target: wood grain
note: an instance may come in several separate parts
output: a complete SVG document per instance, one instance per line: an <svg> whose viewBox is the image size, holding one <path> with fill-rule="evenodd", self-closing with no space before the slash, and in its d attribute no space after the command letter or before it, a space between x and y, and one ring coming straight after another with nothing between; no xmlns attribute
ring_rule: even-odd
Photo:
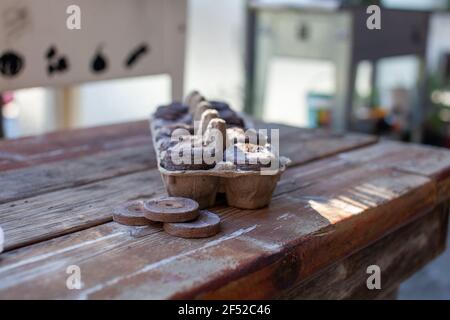
<svg viewBox="0 0 450 320"><path fill-rule="evenodd" d="M362 166L335 175L303 188L276 196L269 208L257 210L241 210L223 207L213 209L222 217L222 233L210 239L187 240L174 238L152 228L145 237L135 238L130 235L129 230L114 223L109 223L24 248L4 253L0 269L0 298L131 298L263 298L272 297L276 292L286 289L297 279L306 279L333 262L356 251L409 221L434 204L435 198L434 184L427 178L387 169L375 169ZM64 286L66 275L64 269L71 264L80 265L85 286L82 290L67 290ZM153 249L164 244L164 250Z"/></svg>
<svg viewBox="0 0 450 320"><path fill-rule="evenodd" d="M144 199L163 194L164 191L159 172L155 169L117 177L77 187L65 189L7 203L0 205L0 223L4 229L6 235L5 250L15 248L93 226L112 220L112 211L114 207L121 203L132 200Z"/></svg>
<svg viewBox="0 0 450 320"><path fill-rule="evenodd" d="M120 149L108 152L102 152L94 155L29 167L17 170L12 170L0 173L0 182L2 186L0 193L0 204L31 197L53 191L84 185L105 179L119 177L123 175L146 170L156 167L156 157L150 142L148 140L146 145Z"/></svg>
<svg viewBox="0 0 450 320"><path fill-rule="evenodd" d="M426 176L431 178L437 182L438 196L440 201L444 201L450 197L450 151L445 149L429 146L386 141L354 152L344 153L340 155L341 158L351 162L370 163L375 166L389 166L403 171Z"/></svg>
<svg viewBox="0 0 450 320"><path fill-rule="evenodd" d="M6 245L6 249L16 248L31 243L95 225L111 220L110 209L122 201L144 198L150 195L164 195L159 173L155 171L143 171L135 174L117 177L77 187L44 194L7 203L0 205L0 223L8 234ZM350 161L345 157L339 156L339 158L329 158L297 168L291 168L283 177L274 194L286 192L307 186L336 172L355 167L361 162ZM121 163L126 161L118 162L108 153L98 167L88 159L84 162L79 159L74 163L83 165L87 171L93 173L89 181L93 181L116 174L122 170ZM130 157L130 161L137 162L135 166L125 166L123 170L140 170L146 167L144 151L134 157ZM64 180L67 186L81 184L87 179L83 174L75 175L70 179ZM21 189L14 185L14 176L11 176L9 182L12 186L10 190L2 191L7 195L14 190L18 193ZM45 183L43 178L38 185L40 189L55 188L58 184ZM117 150L117 156L126 156L129 150ZM91 208L86 211L86 203L99 208L96 212ZM27 193L27 184L16 182ZM110 170L105 170L104 163L111 163ZM47 228L47 220L53 221L51 225ZM46 178L52 181L53 174ZM58 167L50 170L59 170L64 170ZM93 158L103 157L103 153ZM68 204L67 199L73 199ZM62 178L56 174L57 179ZM31 188L30 192L36 189ZM26 225L22 221L27 221ZM149 191L153 188L154 192ZM32 183L28 183L35 187Z"/></svg>
<svg viewBox="0 0 450 320"><path fill-rule="evenodd" d="M91 128L75 129L16 139L4 140L0 141L0 171L15 169L56 161L94 154L98 152L145 144L150 134L148 123L146 120L127 123L110 125Z"/></svg>
<svg viewBox="0 0 450 320"><path fill-rule="evenodd" d="M142 195L163 195L162 183L158 173L147 170L156 167L155 155L148 136L145 141L140 145L108 151L96 152L90 155L13 170L0 173L0 181L3 187L0 191L0 223L8 234L6 248L8 250L94 225L110 221L110 208L121 201L137 199ZM290 154L297 165L308 162L375 141L371 136L360 136L356 139L344 137L326 138L330 136L329 132L317 130L312 135L308 130L274 124L270 125L279 129L286 140L282 145L282 153ZM115 126L101 128L100 137L105 139L114 133ZM86 142L96 131L92 129L89 133L79 132L78 143ZM297 179L292 179L281 185L287 190L297 187ZM323 172L331 172L336 165L342 162L327 163L331 166L317 169L311 168ZM297 138L305 140L305 149L296 147L298 143ZM98 211L86 210L86 203L98 207ZM54 137L59 141L57 145L68 139L66 135ZM303 176L296 171L295 176L303 183ZM146 186L153 186L157 192L149 192ZM327 144L321 143L322 139L329 140ZM135 134L141 132L137 129L131 131ZM317 149L311 148L317 141ZM138 128L142 127L141 123L137 123ZM53 222L47 227L47 221ZM307 168L300 172L308 172ZM67 199L72 199L68 204ZM104 208L109 208L107 213Z"/></svg>
<svg viewBox="0 0 450 320"><path fill-rule="evenodd" d="M222 288L196 294L197 298L231 299L235 298L262 299L274 297L278 293L298 281L304 281L326 266L355 252L412 220L416 216L433 206L435 199L434 185L425 178L400 174L394 179L389 172L373 172L374 176L368 180L363 172L365 168L361 168L336 178L343 184L333 186L334 196L322 196L320 191L333 193L325 184L337 182L333 178L296 192L303 195L308 189L314 195L308 200L304 198L317 215L305 216L301 215L298 221L290 219L281 229L265 220L254 239L270 244L272 239L289 243L281 256L270 264L253 272L248 272L243 278L228 282ZM310 228L304 238L300 234L296 239L293 235L300 230ZM328 223L317 229L312 228L321 222L322 218ZM358 181L357 186L345 185L349 181ZM291 217L296 219L295 211L290 211ZM423 205L414 202L420 198ZM176 297L185 297L183 294ZM401 195L405 190L410 190Z"/></svg>
<svg viewBox="0 0 450 320"><path fill-rule="evenodd" d="M119 133L129 126L117 126L100 127L98 133L101 139L99 140L91 135L98 132L91 129L86 133L77 131L70 147L80 147L79 143L87 143L89 135L95 143L87 146L102 146L104 151L88 149L92 155L85 156L72 154L66 149L61 149L67 159L56 162L44 157L49 154L45 151L39 155L41 160L51 161L48 163L30 166L19 170L13 170L5 172L0 172L0 181L3 187L0 191L0 203L5 203L34 196L48 192L95 182L101 180L156 167L156 160L150 136L138 136L134 143L140 142L137 146L126 147L130 141L126 139L119 144L110 141L109 144L104 140L114 133L111 129L117 129ZM293 161L292 165L297 165L328 156L332 155L339 151L344 151L365 145L375 141L371 136L359 136L355 140L352 136L346 137L324 139L328 143L323 143L324 136L331 135L325 132L317 133L317 140L313 139L314 135L303 129L278 125L284 136L288 135L295 138L282 143L281 154L285 154L291 157ZM68 147L62 143L68 139L66 132L55 136L56 142L50 144L51 146ZM301 135L309 135L302 150L294 146L298 144L297 138L301 139ZM138 129L130 130L134 134L141 132L142 124L139 122L134 124ZM10 148L20 146L18 142L14 140L9 144L5 142ZM105 146L113 144L115 150L104 152ZM28 142L33 138L26 138L24 142ZM0 155L4 146L0 145ZM47 150L45 144L41 150ZM40 144L36 142L36 146Z"/></svg>
<svg viewBox="0 0 450 320"><path fill-rule="evenodd" d="M269 127L280 128L281 153L290 156L296 166L289 168L278 185L271 206L257 210L242 210L221 206L211 209L222 218L222 232L210 239L178 239L164 233L159 227L131 228L111 222L111 209L120 202L157 196L164 193L159 173L153 166L148 135L131 125L130 134L122 141L113 128L104 129L104 138L97 140L95 128L88 133L81 132L78 141L69 142L69 134L57 142L43 140L41 160L27 162L17 160L0 175L0 181L9 187L0 191L0 222L6 234L6 252L0 256L0 298L263 298L274 297L314 278L321 272L426 214L434 207L450 198L449 154L439 149L405 145L400 153L397 146L385 142L362 148L375 142L373 137L358 135L335 136L326 131L301 129L273 124L264 124ZM30 156L39 155L39 142L29 137L27 143L13 142L0 146L0 152ZM73 264L81 267L83 286L81 291L65 289L66 267ZM89 145L86 155L70 148L85 144ZM51 151L62 145L64 157L52 156ZM25 144L34 145L34 151L19 151Z"/></svg>
<svg viewBox="0 0 450 320"><path fill-rule="evenodd" d="M127 201L165 195L165 191L158 171L154 169L125 175L111 179L106 179L93 183L46 193L32 197L8 202L0 205L0 223L7 234L7 239L4 249L9 250L85 228L112 220L111 212L113 208L122 202ZM328 176L340 171L357 167L357 165L338 158L329 158L299 167L290 168L283 176L273 195L286 193L309 186ZM105 174L101 170L99 174Z"/></svg>
<svg viewBox="0 0 450 320"><path fill-rule="evenodd" d="M267 133L270 139L270 129L279 129L279 143L280 155L290 158L292 162L291 166L299 165L333 155L341 152L348 151L376 143L378 139L374 136L354 133L349 133L345 135L335 134L328 130L317 128L313 129L307 128L300 128L281 124L267 123L254 120L254 126L258 129L268 129Z"/></svg>
<svg viewBox="0 0 450 320"><path fill-rule="evenodd" d="M447 205L440 205L430 213L401 228L396 232L389 235L377 242L346 258L327 267L311 280L294 284L289 290L279 294L276 298L285 299L382 299L389 297L391 292L396 290L401 283L445 250L449 210ZM367 266L378 265L381 271L381 290L369 290L365 284L370 274L367 273Z"/></svg>
<svg viewBox="0 0 450 320"><path fill-rule="evenodd" d="M164 195L165 191L158 171L153 169L110 179L73 188L65 189L11 202L0 204L0 223L7 234L7 240L4 247L8 250L53 237L110 221L112 209L117 205L124 201L147 198ZM336 161L324 160L323 165L319 163L310 164L305 167L289 169L293 173L284 175L282 181L274 194L285 193L312 184L325 175L335 172L337 165L340 168L351 167L343 161Z"/></svg>

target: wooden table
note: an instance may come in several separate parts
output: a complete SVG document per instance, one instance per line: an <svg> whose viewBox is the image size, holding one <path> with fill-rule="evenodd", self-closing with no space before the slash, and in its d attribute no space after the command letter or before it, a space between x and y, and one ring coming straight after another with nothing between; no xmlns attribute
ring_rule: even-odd
<svg viewBox="0 0 450 320"><path fill-rule="evenodd" d="M0 225L5 231L5 252L0 255L0 298L62 298L73 299L134 298L383 298L391 296L400 283L443 251L445 247L450 191L450 152L442 149L394 142L377 142L374 137L355 134L336 136L321 130L312 130L269 124L259 124L263 127L280 128L281 154L291 157L293 164L279 182L270 207L257 210L241 210L221 205L212 209L222 216L222 232L213 238L189 240L172 237L155 227L130 228L111 221L111 208L124 201L161 195L165 192L158 171L146 121L64 132L0 142ZM381 290L367 290L367 268L370 264L381 267ZM67 267L77 265L81 272L82 288L69 290L66 286Z"/></svg>

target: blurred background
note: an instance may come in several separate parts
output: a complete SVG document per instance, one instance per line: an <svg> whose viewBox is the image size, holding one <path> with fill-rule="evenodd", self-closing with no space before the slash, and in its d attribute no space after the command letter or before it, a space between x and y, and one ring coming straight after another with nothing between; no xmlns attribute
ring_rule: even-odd
<svg viewBox="0 0 450 320"><path fill-rule="evenodd" d="M64 129L85 127L144 119L159 105L170 102L173 97L174 81L181 82L184 93L197 88L208 98L228 101L234 109L244 111L264 120L305 127L321 127L339 131L355 131L378 135L390 139L424 143L450 148L450 0L395 0L373 1L356 0L340 1L325 0L267 1L229 0L225 1L187 0L185 37L184 68L175 80L168 74L161 74L48 87L37 87L1 92L1 105L0 138L14 138ZM399 298L450 298L450 254L448 251L404 284ZM369 30L366 26L367 14L366 9L371 3L381 6L381 30Z"/></svg>
<svg viewBox="0 0 450 320"><path fill-rule="evenodd" d="M450 0L321 1L260 1L230 0L226 1L188 0L187 5L187 18L184 81L184 92L198 88L209 98L222 99L230 102L235 109L247 111L264 120L306 127L333 127L337 130L350 130L382 135L397 139L450 147L450 93L449 88L450 66ZM158 105L171 101L171 77L166 74L85 83L68 87L35 87L3 93L3 129L6 139L62 129L100 125L146 118ZM367 16L365 9L369 3L378 3L382 8L382 30L369 30L364 28Z"/></svg>

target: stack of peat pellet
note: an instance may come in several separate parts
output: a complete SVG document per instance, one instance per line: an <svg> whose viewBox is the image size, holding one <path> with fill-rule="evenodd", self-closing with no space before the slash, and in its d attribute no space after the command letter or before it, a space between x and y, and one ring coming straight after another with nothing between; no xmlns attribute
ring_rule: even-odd
<svg viewBox="0 0 450 320"><path fill-rule="evenodd" d="M163 197L155 199L151 199L144 201L139 200L135 201L127 202L115 208L113 212L113 220L124 225L135 226L143 226L152 225L158 227L162 227L164 231L176 237L189 238L201 238L210 237L216 234L220 231L220 217L214 213L207 210L199 210L199 206L197 202L189 198L175 197Z"/></svg>

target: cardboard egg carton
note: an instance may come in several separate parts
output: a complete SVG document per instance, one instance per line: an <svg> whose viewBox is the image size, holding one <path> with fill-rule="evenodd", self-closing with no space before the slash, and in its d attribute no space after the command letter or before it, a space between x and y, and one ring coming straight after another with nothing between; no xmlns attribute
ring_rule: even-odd
<svg viewBox="0 0 450 320"><path fill-rule="evenodd" d="M270 202L275 187L290 160L271 151L271 146L267 141L267 137L251 130L243 131L249 128L249 122L228 107L225 103L217 102L208 102L197 92L193 92L187 96L183 105L177 103L164 107L160 107L151 118L150 125L154 146L157 156L158 167L167 192L171 196L185 197L195 199L201 208L211 207L215 204L217 193L225 193L228 205L244 209L254 209L267 206ZM172 154L179 154L183 147L192 147L190 157L194 157L198 151L202 155L208 152L208 147L215 151L223 151L214 163L209 165L204 163L177 166L172 163Z"/></svg>

